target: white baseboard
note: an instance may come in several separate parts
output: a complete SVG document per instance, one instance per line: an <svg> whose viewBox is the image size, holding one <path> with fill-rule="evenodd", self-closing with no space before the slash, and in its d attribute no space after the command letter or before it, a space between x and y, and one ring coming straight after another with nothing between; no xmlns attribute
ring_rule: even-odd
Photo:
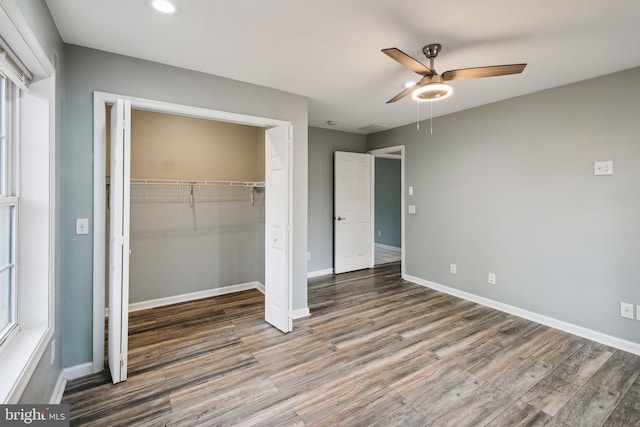
<svg viewBox="0 0 640 427"><path fill-rule="evenodd" d="M67 381L64 377L63 372L61 372L56 383L48 404L58 404L60 403L65 390Z"/></svg>
<svg viewBox="0 0 640 427"><path fill-rule="evenodd" d="M640 344L605 334L563 321L483 297L413 276L405 275L404 279L411 282L470 301L501 311L511 314L557 329L634 354L640 355Z"/></svg>
<svg viewBox="0 0 640 427"><path fill-rule="evenodd" d="M59 404L64 393L67 381L82 377L93 373L93 367L92 362L89 362L77 365L63 369L60 374L57 381L50 399L50 404Z"/></svg>
<svg viewBox="0 0 640 427"><path fill-rule="evenodd" d="M264 287L261 283L256 281L257 282L250 282L218 288L211 289L178 295L129 304L129 312L131 312L173 304L183 302L223 295L252 289L257 289L264 293ZM108 316L108 308L104 310Z"/></svg>
<svg viewBox="0 0 640 427"><path fill-rule="evenodd" d="M402 248L393 246L380 243L375 243L374 246L383 249L385 249L398 252L401 252L401 249Z"/></svg>
<svg viewBox="0 0 640 427"><path fill-rule="evenodd" d="M64 377L65 380L71 380L79 378L83 376L89 375L93 373L93 366L91 362L84 363L63 369L61 373Z"/></svg>
<svg viewBox="0 0 640 427"><path fill-rule="evenodd" d="M298 319L310 316L310 311L308 307L306 307L301 309L293 310L292 315L292 319Z"/></svg>
<svg viewBox="0 0 640 427"><path fill-rule="evenodd" d="M307 273L307 278L311 278L316 277L333 274L334 272L333 268L328 268L330 269L319 270Z"/></svg>

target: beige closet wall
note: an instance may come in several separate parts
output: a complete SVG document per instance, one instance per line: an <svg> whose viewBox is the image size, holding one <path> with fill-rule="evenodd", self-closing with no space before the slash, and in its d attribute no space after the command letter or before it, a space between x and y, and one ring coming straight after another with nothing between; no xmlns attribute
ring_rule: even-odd
<svg viewBox="0 0 640 427"><path fill-rule="evenodd" d="M264 181L264 129L243 125L132 109L131 148L131 179L193 180L236 181ZM110 108L106 119L110 120Z"/></svg>

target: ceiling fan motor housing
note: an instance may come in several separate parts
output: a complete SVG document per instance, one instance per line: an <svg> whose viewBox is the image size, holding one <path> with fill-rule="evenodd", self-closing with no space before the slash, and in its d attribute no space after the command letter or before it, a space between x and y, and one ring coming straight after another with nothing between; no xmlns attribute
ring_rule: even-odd
<svg viewBox="0 0 640 427"><path fill-rule="evenodd" d="M438 43L433 43L435 44L429 44L423 47L423 52L428 59L432 59L438 56L438 55L441 50L442 46Z"/></svg>

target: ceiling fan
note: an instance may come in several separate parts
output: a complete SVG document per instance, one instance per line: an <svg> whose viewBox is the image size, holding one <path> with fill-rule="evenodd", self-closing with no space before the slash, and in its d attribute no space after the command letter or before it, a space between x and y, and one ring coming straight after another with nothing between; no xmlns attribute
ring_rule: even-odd
<svg viewBox="0 0 640 427"><path fill-rule="evenodd" d="M392 98L386 103L393 103L411 93L414 100L419 101L432 101L448 97L452 92L452 88L443 82L455 80L499 76L521 73L527 65L526 63L469 68L446 71L440 75L435 71L434 61L441 50L441 45L436 43L423 46L423 52L430 62L428 67L397 48L381 49L385 54L410 70L422 76L421 80L413 86L409 87Z"/></svg>

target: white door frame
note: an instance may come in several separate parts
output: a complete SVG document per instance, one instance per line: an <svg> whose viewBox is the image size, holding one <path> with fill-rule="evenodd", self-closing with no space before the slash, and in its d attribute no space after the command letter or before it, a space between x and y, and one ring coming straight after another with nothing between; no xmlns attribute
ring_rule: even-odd
<svg viewBox="0 0 640 427"><path fill-rule="evenodd" d="M406 213L405 208L406 204L405 195L405 145L395 146L382 148L367 151L367 153L372 155L371 163L372 161L371 198L371 228L372 250L371 256L374 266L375 252L375 181L376 177L375 170L375 157L399 159L401 162L401 277L405 279L405 256L406 252L405 237L405 221ZM401 154L395 154L399 152Z"/></svg>
<svg viewBox="0 0 640 427"><path fill-rule="evenodd" d="M96 91L93 94L93 145L94 150L93 177L94 191L93 214L93 349L92 372L98 372L104 369L105 294L105 240L106 220L105 216L106 208L105 204L106 182L106 106L112 104L119 98L131 101L131 107L136 109L213 120L266 128L281 126L292 126L292 122L280 120L164 102ZM288 294L292 295L292 260L289 256L286 275L289 279L288 284ZM288 179L291 185L292 179L292 165L291 140L288 147L289 155ZM290 192L293 186L289 185L289 221L291 221L292 204L293 196ZM287 243L290 254L292 246L292 233L289 233Z"/></svg>

